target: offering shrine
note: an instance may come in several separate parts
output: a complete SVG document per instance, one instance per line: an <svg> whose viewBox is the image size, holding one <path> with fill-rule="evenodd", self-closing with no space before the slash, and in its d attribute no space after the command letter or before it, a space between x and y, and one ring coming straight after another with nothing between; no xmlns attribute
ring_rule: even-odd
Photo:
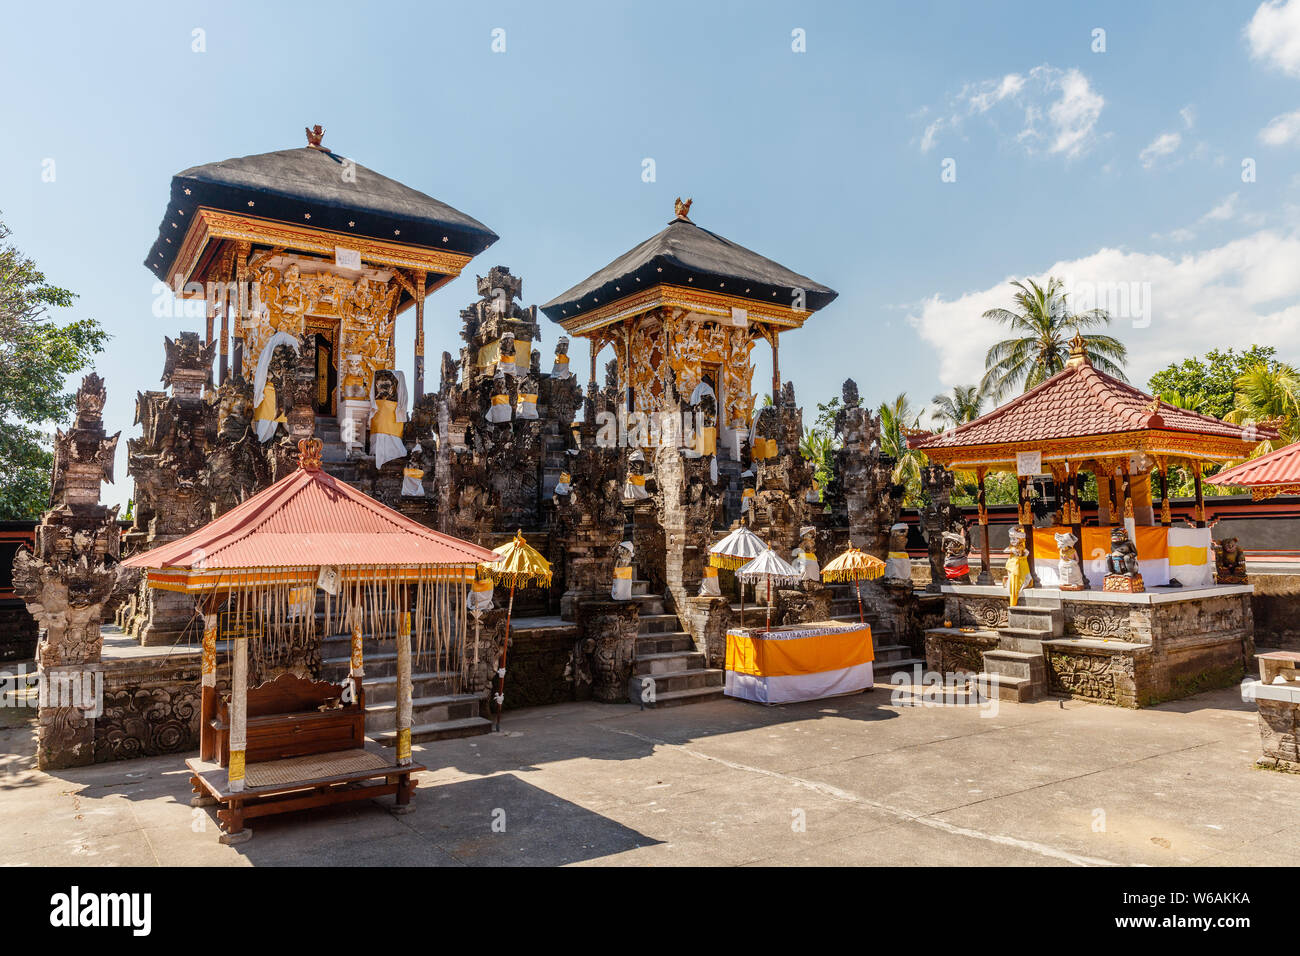
<svg viewBox="0 0 1300 956"><path fill-rule="evenodd" d="M981 567L977 584L944 584L946 627L927 631L927 658L935 669L965 669L1001 677L1002 692L1021 700L1049 689L1135 707L1240 680L1253 652L1250 587L1243 579L1215 581L1214 544L1205 517L1201 477L1204 465L1243 459L1271 430L1249 429L1169 405L1091 366L1081 337L1075 337L1065 369L979 419L940 434L914 436L910 444L947 469L976 475ZM1017 474L1020 525L1007 564L1009 586L994 585L983 478L993 470ZM1173 527L1167 496L1168 469L1175 463L1191 470L1197 500L1193 527ZM1095 525L1084 525L1084 491L1088 472L1096 479ZM1052 509L1037 490L1045 480L1054 492Z"/></svg>

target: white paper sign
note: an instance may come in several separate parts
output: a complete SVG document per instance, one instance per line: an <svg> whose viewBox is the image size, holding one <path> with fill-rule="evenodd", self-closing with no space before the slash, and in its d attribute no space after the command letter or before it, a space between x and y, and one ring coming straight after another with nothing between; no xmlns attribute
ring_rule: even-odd
<svg viewBox="0 0 1300 956"><path fill-rule="evenodd" d="M1043 474L1041 460L1042 451L1033 451L1031 452L1016 452L1016 459L1017 473L1018 477L1031 477Z"/></svg>
<svg viewBox="0 0 1300 956"><path fill-rule="evenodd" d="M316 587L332 595L337 595L339 588L339 568L332 566L322 566L319 572Z"/></svg>
<svg viewBox="0 0 1300 956"><path fill-rule="evenodd" d="M361 269L361 259L359 250L335 247L335 261L337 267L356 270Z"/></svg>
<svg viewBox="0 0 1300 956"><path fill-rule="evenodd" d="M742 308L731 307L731 325L736 327L745 328L748 326L748 321L747 310Z"/></svg>

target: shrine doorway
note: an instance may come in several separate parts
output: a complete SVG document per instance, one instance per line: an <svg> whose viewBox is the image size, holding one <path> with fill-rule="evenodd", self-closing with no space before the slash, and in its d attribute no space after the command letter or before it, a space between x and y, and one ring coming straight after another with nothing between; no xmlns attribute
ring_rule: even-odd
<svg viewBox="0 0 1300 956"><path fill-rule="evenodd" d="M314 409L317 415L332 416L336 415L335 394L337 383L336 357L332 337L324 334L314 333L315 355L315 372Z"/></svg>

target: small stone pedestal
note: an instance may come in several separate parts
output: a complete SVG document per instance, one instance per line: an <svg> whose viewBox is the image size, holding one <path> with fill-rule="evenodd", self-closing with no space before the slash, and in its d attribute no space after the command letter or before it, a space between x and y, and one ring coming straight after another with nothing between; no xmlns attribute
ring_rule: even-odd
<svg viewBox="0 0 1300 956"><path fill-rule="evenodd" d="M1274 652L1257 655L1260 664L1261 680L1245 684L1243 694L1254 697L1258 707L1263 757L1256 763L1263 767L1300 773L1300 746L1298 739L1300 728L1300 652Z"/></svg>
<svg viewBox="0 0 1300 956"><path fill-rule="evenodd" d="M591 699L603 702L627 703L639 622L639 603L592 598L581 598L577 601L576 614L580 641L588 651L592 681Z"/></svg>
<svg viewBox="0 0 1300 956"><path fill-rule="evenodd" d="M371 410L369 400L344 398L339 401L338 419L341 440L351 451L354 447L364 448L368 433L368 426Z"/></svg>

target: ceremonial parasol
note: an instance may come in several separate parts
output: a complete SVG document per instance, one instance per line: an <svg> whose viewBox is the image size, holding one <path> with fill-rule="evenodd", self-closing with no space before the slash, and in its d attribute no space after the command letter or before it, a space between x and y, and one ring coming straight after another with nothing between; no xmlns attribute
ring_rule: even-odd
<svg viewBox="0 0 1300 956"><path fill-rule="evenodd" d="M515 537L505 544L492 550L499 556L493 563L481 565L483 569L497 584L508 585L510 589L506 623L505 638L502 649L501 663L498 669L499 689L495 699L497 704L496 730L500 728L501 713L504 706L504 683L506 671L506 661L515 587L533 584L544 587L550 586L552 574L550 563L525 541L521 530L517 530Z"/></svg>
<svg viewBox="0 0 1300 956"><path fill-rule="evenodd" d="M859 604L860 623L865 623L860 586L860 581L876 579L884 574L885 562L874 556L862 551L851 545L846 551L829 562L821 572L822 580L836 582L853 581Z"/></svg>
<svg viewBox="0 0 1300 956"><path fill-rule="evenodd" d="M759 556L767 549L767 545L746 526L743 525L709 548L709 562L712 566L735 571ZM744 622L744 592L742 583L740 597L742 627Z"/></svg>
<svg viewBox="0 0 1300 956"><path fill-rule="evenodd" d="M736 574L742 581L767 581L767 612L766 629L770 629L771 595L771 586L774 581L778 584L798 584L803 578L802 573L792 565L780 558L771 548L767 548L762 554L739 569Z"/></svg>

